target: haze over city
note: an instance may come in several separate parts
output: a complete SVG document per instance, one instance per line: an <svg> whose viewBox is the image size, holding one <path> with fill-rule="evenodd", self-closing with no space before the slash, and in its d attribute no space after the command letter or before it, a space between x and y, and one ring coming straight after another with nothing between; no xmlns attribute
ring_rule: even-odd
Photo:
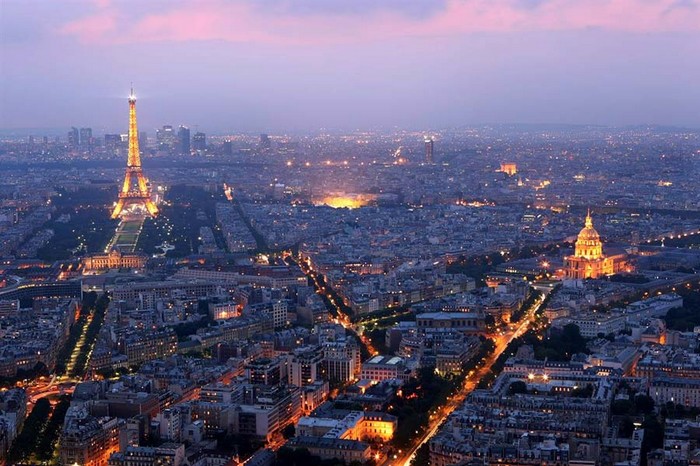
<svg viewBox="0 0 700 466"><path fill-rule="evenodd" d="M122 1L108 0L28 1L6 0L0 9L0 36L3 66L0 76L0 128L65 128L69 121L113 132L124 128L117 101L128 93L130 81L147 107L141 113L142 128L155 128L165 121L204 128L211 132L242 131L302 131L322 129L438 128L490 123L623 125L651 124L699 127L700 5L694 0L522 0L370 1L280 0Z"/></svg>
<svg viewBox="0 0 700 466"><path fill-rule="evenodd" d="M700 56L700 0L0 0L0 466L692 466L700 464Z"/></svg>

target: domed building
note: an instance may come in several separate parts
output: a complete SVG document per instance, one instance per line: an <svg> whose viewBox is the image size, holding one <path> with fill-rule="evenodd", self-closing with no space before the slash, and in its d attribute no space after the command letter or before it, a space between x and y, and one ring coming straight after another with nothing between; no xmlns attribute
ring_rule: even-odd
<svg viewBox="0 0 700 466"><path fill-rule="evenodd" d="M584 228L579 232L575 246L575 256L588 259L599 259L603 257L602 248L602 242L599 234L593 226L592 218L589 211L586 216Z"/></svg>
<svg viewBox="0 0 700 466"><path fill-rule="evenodd" d="M627 258L625 254L618 254L611 256L605 256L603 252L602 242L599 234L594 227L591 215L589 210L586 217L584 227L579 233L575 245L575 250L573 255L565 257L564 266L566 273L566 278L575 280L591 278L594 279L613 274L622 271L627 263Z"/></svg>

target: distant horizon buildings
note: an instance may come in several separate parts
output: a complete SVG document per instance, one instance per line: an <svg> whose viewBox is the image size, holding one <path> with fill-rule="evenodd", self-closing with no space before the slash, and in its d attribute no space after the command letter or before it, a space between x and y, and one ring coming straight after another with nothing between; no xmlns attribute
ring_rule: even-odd
<svg viewBox="0 0 700 466"><path fill-rule="evenodd" d="M158 150L170 150L174 148L176 141L176 135L173 129L172 125L165 125L156 131L156 138Z"/></svg>
<svg viewBox="0 0 700 466"><path fill-rule="evenodd" d="M681 126L654 124L627 125L622 127L606 125L583 124L560 125L555 123L534 125L520 124L501 124L491 125L475 123L456 128L448 126L438 126L429 130L452 137L459 133L472 134L474 130L488 132L495 129L521 131L530 128L549 130L561 134L576 130L614 132L618 130L633 133L641 128L653 131L665 131L673 129L695 135L697 128L692 126ZM62 143L73 139L72 132L78 130L76 141L80 141L80 130L84 128L90 131L95 142L100 144L106 134L124 134L119 125L94 123L90 125L76 127L68 125L52 126L44 128L16 128L8 127L0 128L0 132L6 141L38 143L45 139L46 143ZM318 134L319 128L297 129L275 128L272 133L258 133L256 129L244 129L237 127L215 125L211 126L203 126L207 135L222 139L236 134L242 141L259 137L258 144L262 146L273 145L273 141L278 137L290 138L301 137ZM390 134L391 130L383 127L335 128L331 130L321 129L328 137L349 135L357 131L378 134ZM436 143L436 138L427 136L428 129L405 125L397 125L393 127L401 132L418 133L418 138L422 134L424 143L431 139ZM184 122L175 126L166 124L161 126L152 125L156 140L159 134L171 132L177 140L177 127L182 126L193 129ZM402 141L408 148L413 146L407 141ZM506 159L506 163L516 162L516 160Z"/></svg>
<svg viewBox="0 0 700 466"><path fill-rule="evenodd" d="M206 134L202 132L196 132L192 138L192 149L196 151L202 151L206 150Z"/></svg>
<svg viewBox="0 0 700 466"><path fill-rule="evenodd" d="M69 132L68 131L67 137L67 141L69 146L75 147L79 145L79 132L78 128L74 127L73 126Z"/></svg>
<svg viewBox="0 0 700 466"><path fill-rule="evenodd" d="M190 130L188 127L181 125L178 130L178 152L181 154L190 154L191 150Z"/></svg>
<svg viewBox="0 0 700 466"><path fill-rule="evenodd" d="M79 144L82 146L86 146L92 144L92 129L90 128L80 128L80 140Z"/></svg>
<svg viewBox="0 0 700 466"><path fill-rule="evenodd" d="M259 145L260 143L260 149L264 151L267 150L271 149L272 145L272 143L271 139L268 134L262 133L260 136Z"/></svg>
<svg viewBox="0 0 700 466"><path fill-rule="evenodd" d="M233 154L233 148L232 141L228 139L224 141L223 146L223 155L228 156L234 155Z"/></svg>
<svg viewBox="0 0 700 466"><path fill-rule="evenodd" d="M425 140L425 162L431 164L429 163L433 163L434 159L434 141L432 137L426 137Z"/></svg>
<svg viewBox="0 0 700 466"><path fill-rule="evenodd" d="M138 135L140 150L144 150L148 145L148 137L147 132L143 131L139 131Z"/></svg>
<svg viewBox="0 0 700 466"><path fill-rule="evenodd" d="M84 127L79 129L75 127L71 127L71 129L67 135L67 141L69 146L74 147L87 147L92 145L94 141L92 135L92 128Z"/></svg>

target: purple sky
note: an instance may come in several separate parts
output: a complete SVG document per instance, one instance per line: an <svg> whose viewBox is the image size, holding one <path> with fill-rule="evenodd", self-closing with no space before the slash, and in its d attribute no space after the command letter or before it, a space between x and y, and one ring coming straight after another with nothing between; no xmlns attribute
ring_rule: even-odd
<svg viewBox="0 0 700 466"><path fill-rule="evenodd" d="M0 128L87 126L110 131L125 131L129 83L133 81L139 101L140 127L149 131L163 124L185 124L209 132L236 131L270 131L388 127L433 128L484 123L663 124L700 127L700 0L147 0L2 0L0 7Z"/></svg>

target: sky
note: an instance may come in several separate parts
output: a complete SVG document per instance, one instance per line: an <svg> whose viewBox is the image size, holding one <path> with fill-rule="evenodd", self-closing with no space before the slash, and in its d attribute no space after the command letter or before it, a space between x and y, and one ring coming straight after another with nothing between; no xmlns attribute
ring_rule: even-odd
<svg viewBox="0 0 700 466"><path fill-rule="evenodd" d="M136 92L140 130L152 131L163 124L184 125L209 133L246 132L285 132L387 128L432 129L494 123L626 125L655 124L700 128L700 0L95 0L0 0L0 128L59 128L90 125L97 132L126 131L127 97L132 81Z"/></svg>

